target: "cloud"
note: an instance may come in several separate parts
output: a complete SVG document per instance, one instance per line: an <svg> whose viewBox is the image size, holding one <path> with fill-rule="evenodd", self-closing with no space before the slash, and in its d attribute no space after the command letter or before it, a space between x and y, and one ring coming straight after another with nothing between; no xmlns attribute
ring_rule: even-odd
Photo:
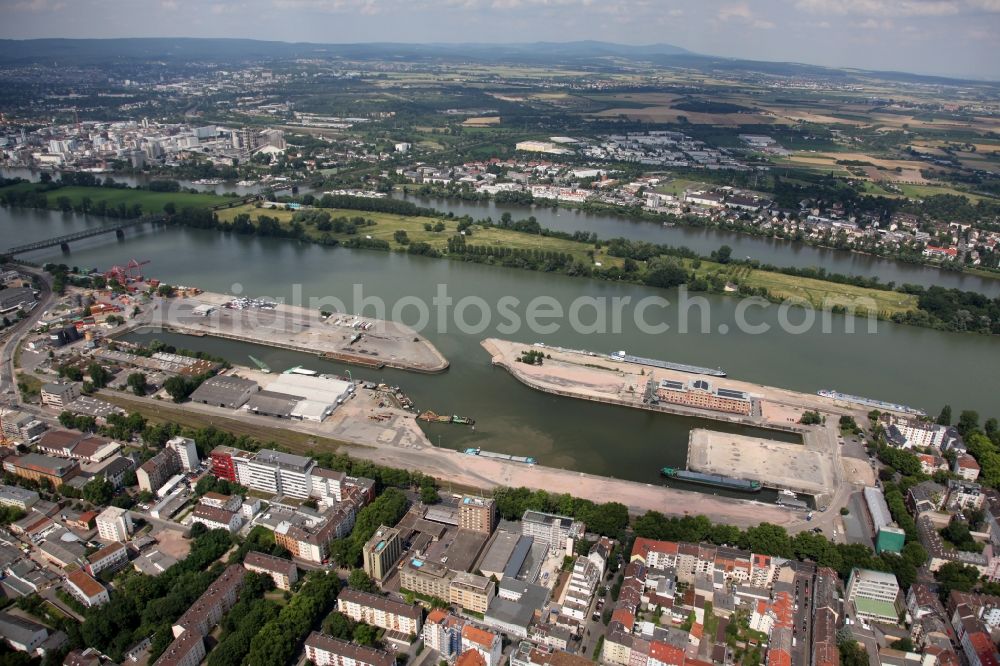
<svg viewBox="0 0 1000 666"><path fill-rule="evenodd" d="M12 4L10 8L15 11L30 12L34 12L57 11L66 8L65 2L53 2L50 0L21 0Z"/></svg>
<svg viewBox="0 0 1000 666"><path fill-rule="evenodd" d="M841 0L837 1L825 0L796 0L795 7L802 11L818 14L837 15L857 15L883 17L926 16L946 16L961 13L964 4L958 0ZM973 2L1000 3L1000 0L969 0Z"/></svg>
<svg viewBox="0 0 1000 666"><path fill-rule="evenodd" d="M743 2L736 4L724 5L717 14L718 21L727 22L740 22L759 29L771 29L775 27L774 22L759 18L752 11L747 3Z"/></svg>

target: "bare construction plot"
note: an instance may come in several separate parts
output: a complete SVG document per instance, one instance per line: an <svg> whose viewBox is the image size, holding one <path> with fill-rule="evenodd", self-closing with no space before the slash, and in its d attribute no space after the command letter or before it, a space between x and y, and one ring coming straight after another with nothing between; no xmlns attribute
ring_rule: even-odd
<svg viewBox="0 0 1000 666"><path fill-rule="evenodd" d="M162 300L152 325L195 335L208 335L317 354L337 361L373 367L388 367L426 372L439 372L448 368L448 362L430 342L405 325L394 322L339 313L325 317L318 311L303 307L278 303L271 307L252 306L241 309L226 307L233 297L205 292L195 297Z"/></svg>
<svg viewBox="0 0 1000 666"><path fill-rule="evenodd" d="M688 453L688 467L692 470L754 480L768 487L783 489L816 496L831 492L835 484L833 462L829 455L805 445L694 428L690 433Z"/></svg>

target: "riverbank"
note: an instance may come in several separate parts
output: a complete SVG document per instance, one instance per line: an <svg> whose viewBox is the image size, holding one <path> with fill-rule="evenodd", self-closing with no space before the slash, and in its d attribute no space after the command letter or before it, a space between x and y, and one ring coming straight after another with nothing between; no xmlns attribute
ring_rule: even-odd
<svg viewBox="0 0 1000 666"><path fill-rule="evenodd" d="M607 242L590 243L556 236L476 224L465 226L455 220L377 212L326 208L310 210L310 214L327 213L333 220L328 229L323 223L300 222L300 238L327 245L333 244L438 257L547 272L553 272L640 284L652 284L647 263L613 255ZM735 293L765 295L773 300L800 299L819 309L828 309L838 305L863 316L869 313L883 319L917 310L917 300L914 295L756 269L737 262L726 264L680 252L671 258L684 273L673 286L686 281L689 285L721 293ZM286 234L292 234L297 212L244 205L218 211L217 216L221 224L232 224L242 216L249 216L251 223L259 225L261 216L276 220Z"/></svg>
<svg viewBox="0 0 1000 666"><path fill-rule="evenodd" d="M207 420L223 429L239 433L259 427L266 432L277 427L299 434L282 438L289 451L305 454L335 446L338 452L390 467L419 471L440 480L444 486L451 483L461 487L491 491L500 487L525 487L557 494L565 493L600 503L612 498L626 505L634 515L653 510L672 515L704 515L712 520L746 528L764 522L781 525L793 533L811 527L802 514L779 506L674 489L667 487L536 465L527 465L486 458L432 446L417 425L413 414L395 413L390 420L380 424L359 423L355 415L338 409L330 419L354 421L363 431L350 426L331 428L327 424L281 421L236 411L189 403L175 405L104 390L101 396L130 411L136 411L159 421L172 419L182 423L202 423Z"/></svg>
<svg viewBox="0 0 1000 666"><path fill-rule="evenodd" d="M7 205L23 205L36 208L47 208L53 210L67 210L119 217L137 217L143 213L161 213L165 211L171 203L176 211L186 207L201 208L212 208L229 204L237 199L216 194L175 191L155 191L125 187L83 186L58 186L42 183L19 183L0 188L0 200Z"/></svg>
<svg viewBox="0 0 1000 666"><path fill-rule="evenodd" d="M199 295L156 300L151 318L138 320L132 329L138 326L165 329L196 336L211 336L308 353L347 364L377 369L385 367L424 373L439 373L447 370L449 363L433 344L411 328L400 323L344 313L331 313L327 316L320 311L285 303L250 301L241 307L228 307L234 300L232 296L202 291Z"/></svg>

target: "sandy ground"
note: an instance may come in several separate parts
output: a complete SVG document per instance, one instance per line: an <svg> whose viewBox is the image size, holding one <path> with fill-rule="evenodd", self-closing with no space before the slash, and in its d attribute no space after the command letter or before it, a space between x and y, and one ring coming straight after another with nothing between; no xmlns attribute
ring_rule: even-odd
<svg viewBox="0 0 1000 666"><path fill-rule="evenodd" d="M191 543L189 539L184 538L183 533L172 529L165 528L156 530L151 534L157 541L157 549L179 560L183 559L188 553L191 547Z"/></svg>
<svg viewBox="0 0 1000 666"><path fill-rule="evenodd" d="M401 368L437 372L447 368L448 362L433 345L410 328L398 323L336 312L325 320L318 310L282 304L272 310L256 309L235 310L220 307L231 300L230 296L205 292L195 297L160 300L152 322L153 326L170 327L186 333L215 335L314 353L348 353ZM214 305L217 309L207 316L194 315L193 310L200 305ZM369 325L364 331L359 324ZM360 339L351 341L360 334Z"/></svg>

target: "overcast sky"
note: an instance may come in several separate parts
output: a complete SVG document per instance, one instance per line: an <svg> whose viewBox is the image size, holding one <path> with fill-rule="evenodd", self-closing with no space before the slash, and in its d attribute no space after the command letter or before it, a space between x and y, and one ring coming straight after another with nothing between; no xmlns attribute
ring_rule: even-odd
<svg viewBox="0 0 1000 666"><path fill-rule="evenodd" d="M287 41L336 42L398 41L403 42L518 42L592 39L632 44L671 43L703 54L972 77L1000 80L1000 0L0 0L0 38L185 36L190 37L241 37Z"/></svg>

